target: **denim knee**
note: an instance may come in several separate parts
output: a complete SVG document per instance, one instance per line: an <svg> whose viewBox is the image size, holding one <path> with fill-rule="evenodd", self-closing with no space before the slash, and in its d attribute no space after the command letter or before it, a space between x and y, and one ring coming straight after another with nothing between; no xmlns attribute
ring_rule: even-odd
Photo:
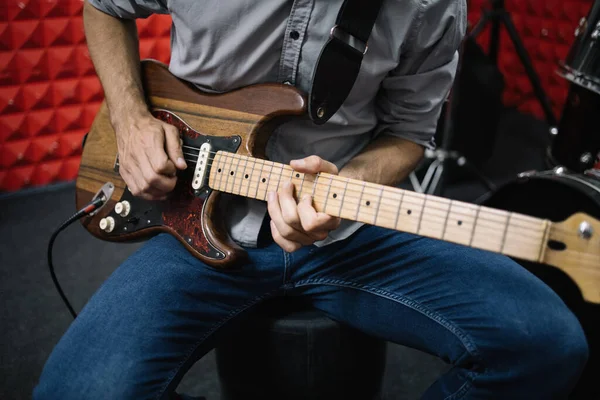
<svg viewBox="0 0 600 400"><path fill-rule="evenodd" d="M588 359L589 351L587 340L579 322L575 316L565 308L560 312L532 313L526 326L516 324L507 328L506 335L510 336L507 340L505 349L500 349L500 357L515 381L520 380L539 387L539 398L566 398L575 386L579 379Z"/></svg>

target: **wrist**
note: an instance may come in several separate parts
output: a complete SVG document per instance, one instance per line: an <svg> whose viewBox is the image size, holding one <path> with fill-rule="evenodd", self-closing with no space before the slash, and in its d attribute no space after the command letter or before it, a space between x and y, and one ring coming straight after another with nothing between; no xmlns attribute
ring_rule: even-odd
<svg viewBox="0 0 600 400"><path fill-rule="evenodd" d="M116 132L124 131L128 131L131 126L136 124L137 121L152 117L150 112L145 104L138 104L133 103L129 104L122 104L111 107L109 105L110 113L110 120Z"/></svg>

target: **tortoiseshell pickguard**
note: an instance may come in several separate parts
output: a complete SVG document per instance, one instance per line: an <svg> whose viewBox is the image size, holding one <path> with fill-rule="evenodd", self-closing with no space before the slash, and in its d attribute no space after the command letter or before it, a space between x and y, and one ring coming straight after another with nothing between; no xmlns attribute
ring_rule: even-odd
<svg viewBox="0 0 600 400"><path fill-rule="evenodd" d="M210 244L202 229L203 207L207 196L197 197L191 185L195 163L188 159L188 170L178 172L178 181L176 187L169 195L168 201L163 203L162 214L162 223L175 231L189 245L204 255L215 258L221 258L224 254ZM178 116L167 110L154 110L153 114L156 118L164 121L178 128L184 145L198 149L210 137L199 132L190 127ZM183 153L191 152L197 155L197 150L190 150L186 148ZM189 153L186 158L190 157Z"/></svg>
<svg viewBox="0 0 600 400"><path fill-rule="evenodd" d="M183 173L178 178L178 183L174 191L170 193L168 201L164 203L164 207L162 211L162 216L163 224L173 229L191 246L201 253L208 256L216 255L217 251L208 241L202 229L202 210L205 200L195 196L191 184L191 178L190 174Z"/></svg>

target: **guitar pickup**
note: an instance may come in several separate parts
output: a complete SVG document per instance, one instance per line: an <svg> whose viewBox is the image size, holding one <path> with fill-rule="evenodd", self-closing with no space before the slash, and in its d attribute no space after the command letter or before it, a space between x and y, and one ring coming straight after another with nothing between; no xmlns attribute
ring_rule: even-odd
<svg viewBox="0 0 600 400"><path fill-rule="evenodd" d="M213 147L208 143L204 143L200 148L192 182L192 188L197 190L204 186L205 181L208 168L208 162L210 158L210 153Z"/></svg>

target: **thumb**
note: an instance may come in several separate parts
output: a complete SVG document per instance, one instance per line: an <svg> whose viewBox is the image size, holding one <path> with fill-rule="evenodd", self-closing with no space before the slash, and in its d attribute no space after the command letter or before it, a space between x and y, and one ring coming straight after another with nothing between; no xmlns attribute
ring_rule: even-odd
<svg viewBox="0 0 600 400"><path fill-rule="evenodd" d="M165 140L166 152L170 160L175 164L178 169L182 170L188 167L187 166L183 154L180 137L177 128L169 124L164 124L165 136Z"/></svg>
<svg viewBox="0 0 600 400"><path fill-rule="evenodd" d="M308 173L314 173L323 172L332 174L337 175L338 171L336 165L328 161L324 160L318 156L314 155L298 160L291 160L290 165L293 169L299 172Z"/></svg>

